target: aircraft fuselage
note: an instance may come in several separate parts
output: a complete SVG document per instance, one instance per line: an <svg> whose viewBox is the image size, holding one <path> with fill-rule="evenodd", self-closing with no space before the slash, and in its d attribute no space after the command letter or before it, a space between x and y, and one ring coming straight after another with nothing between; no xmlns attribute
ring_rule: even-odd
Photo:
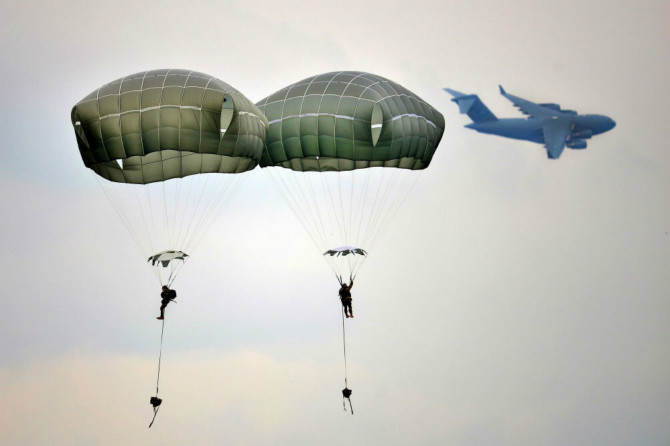
<svg viewBox="0 0 670 446"><path fill-rule="evenodd" d="M493 134L509 138L526 140L538 143L544 143L544 138L542 128L542 123L536 119L510 118L505 118L493 121L481 122L474 122L466 125L465 127L470 128L482 133Z"/></svg>
<svg viewBox="0 0 670 446"><path fill-rule="evenodd" d="M469 123L465 126L479 132L497 135L509 138L525 140L538 143L545 143L543 128L546 122L552 118L538 119L530 118L526 119L522 118L504 118L491 121ZM614 121L607 116L590 114L588 115L570 115L571 124L570 138L587 139L594 135L606 132L615 126ZM565 117L565 114L559 117Z"/></svg>

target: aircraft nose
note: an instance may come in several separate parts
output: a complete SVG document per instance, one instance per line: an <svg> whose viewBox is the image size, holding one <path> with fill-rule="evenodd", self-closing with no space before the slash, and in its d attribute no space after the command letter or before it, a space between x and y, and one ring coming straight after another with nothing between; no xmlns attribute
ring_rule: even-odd
<svg viewBox="0 0 670 446"><path fill-rule="evenodd" d="M612 119L608 117L605 117L605 119L602 125L602 128L600 132L601 133L605 132L610 130L616 126L616 122Z"/></svg>

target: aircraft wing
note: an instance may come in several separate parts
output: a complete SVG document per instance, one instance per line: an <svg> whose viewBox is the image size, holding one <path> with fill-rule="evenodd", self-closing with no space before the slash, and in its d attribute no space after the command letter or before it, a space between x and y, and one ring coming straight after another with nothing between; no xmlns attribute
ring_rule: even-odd
<svg viewBox="0 0 670 446"><path fill-rule="evenodd" d="M543 121L544 146L547 150L548 158L555 159L559 158L571 134L573 125L573 121L570 117L565 116L561 117L554 117L544 120Z"/></svg>
<svg viewBox="0 0 670 446"><path fill-rule="evenodd" d="M508 99L525 114L533 118L541 119L559 116L562 114L560 110L556 110L518 97L507 93L502 86L499 86L501 94Z"/></svg>

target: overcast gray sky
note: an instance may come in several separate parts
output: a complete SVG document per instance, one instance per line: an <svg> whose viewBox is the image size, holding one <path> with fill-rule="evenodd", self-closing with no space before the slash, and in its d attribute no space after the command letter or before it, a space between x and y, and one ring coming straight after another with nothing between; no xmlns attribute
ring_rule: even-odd
<svg viewBox="0 0 670 446"><path fill-rule="evenodd" d="M670 6L665 1L394 1L282 2L0 1L0 98L2 241L0 319L0 445L230 444L235 445L372 445L665 445L670 443L670 254L668 80ZM186 68L217 76L256 101L300 79L335 70L362 70L390 78L418 94L445 115L446 130L435 156L361 270L354 291L355 319L347 325L349 377L355 416L342 412L340 390L343 386L341 322L334 278L264 172L253 171L174 283L181 297L168 311L161 383L163 406L151 430L149 397L154 393L159 334L157 282L79 155L70 121L70 107L100 85L129 74L156 68ZM566 150L559 161L548 160L542 146L474 133L442 87L478 94L497 116L521 116L498 92L498 84L522 98L613 117L618 127L591 140L586 151Z"/></svg>

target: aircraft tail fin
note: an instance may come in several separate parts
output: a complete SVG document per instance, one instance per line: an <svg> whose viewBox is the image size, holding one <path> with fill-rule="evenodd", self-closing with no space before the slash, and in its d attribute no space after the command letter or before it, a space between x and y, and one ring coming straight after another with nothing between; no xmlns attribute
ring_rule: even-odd
<svg viewBox="0 0 670 446"><path fill-rule="evenodd" d="M458 104L460 113L466 114L471 118L473 122L485 122L498 120L497 118L486 106L477 95L473 94L467 95L451 89L445 88L443 89L455 97L451 100Z"/></svg>

